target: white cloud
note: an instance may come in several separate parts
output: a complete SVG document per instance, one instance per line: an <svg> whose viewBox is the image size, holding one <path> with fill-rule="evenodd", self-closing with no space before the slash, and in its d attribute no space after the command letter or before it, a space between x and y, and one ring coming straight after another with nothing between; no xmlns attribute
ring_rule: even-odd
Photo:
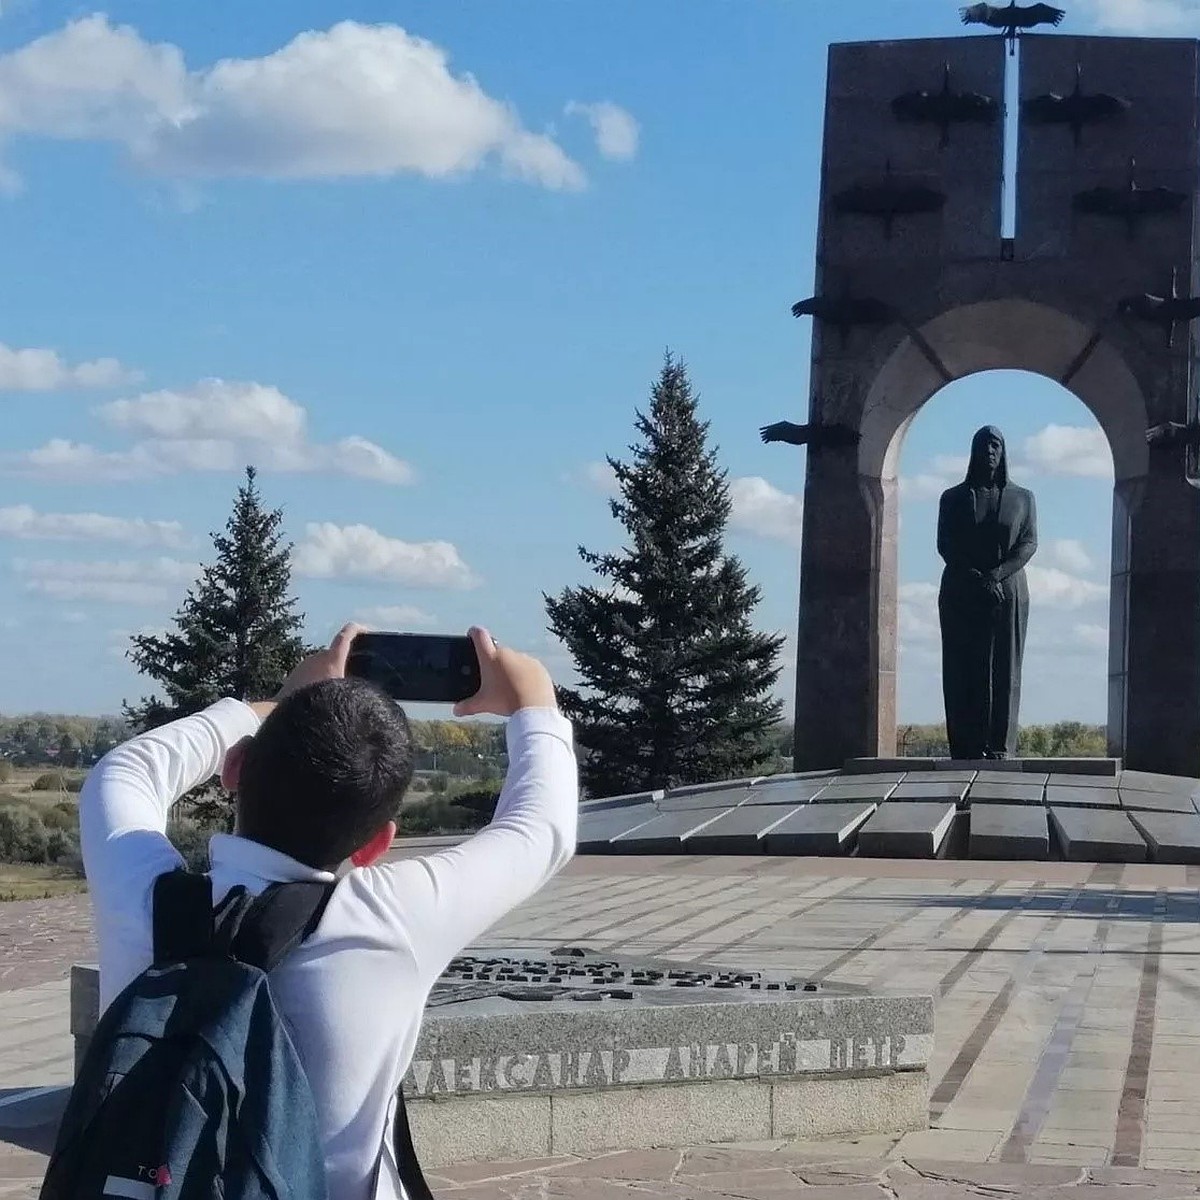
<svg viewBox="0 0 1200 1200"><path fill-rule="evenodd" d="M1032 604L1071 610L1106 601L1110 593L1107 586L1071 574L1056 567L1047 567L1031 564L1026 570Z"/></svg>
<svg viewBox="0 0 1200 1200"><path fill-rule="evenodd" d="M453 544L442 541L412 543L389 537L366 525L340 526L329 522L308 524L303 540L296 546L293 559L297 575L318 578L340 578L388 582L408 586L463 589L477 586L478 581Z"/></svg>
<svg viewBox="0 0 1200 1200"><path fill-rule="evenodd" d="M407 631L411 629L431 627L437 624L437 618L416 606L406 605L384 605L367 608L360 611L357 617L358 622L372 628L396 631Z"/></svg>
<svg viewBox="0 0 1200 1200"><path fill-rule="evenodd" d="M236 382L210 378L201 381L185 391L165 390L149 392L132 399L121 399L102 406L96 412L109 426L138 435L171 440L237 439L268 443L279 441L290 443L302 440L306 432L306 411L274 387L251 382Z"/></svg>
<svg viewBox="0 0 1200 1200"><path fill-rule="evenodd" d="M1196 36L1200 31L1200 0L1086 0L1086 8L1095 25L1102 31L1119 34L1152 35L1185 34Z"/></svg>
<svg viewBox="0 0 1200 1200"><path fill-rule="evenodd" d="M1075 626L1073 630L1073 636L1076 642L1082 646L1093 649L1107 649L1109 644L1109 631L1106 625L1083 623Z"/></svg>
<svg viewBox="0 0 1200 1200"><path fill-rule="evenodd" d="M157 546L178 547L188 543L182 525L177 522L115 517L94 513L39 513L26 504L0 508L0 536L28 540L97 541L119 542L139 546Z"/></svg>
<svg viewBox="0 0 1200 1200"><path fill-rule="evenodd" d="M615 472L607 460L586 463L579 470L568 473L564 478L568 481L586 486L607 496L618 496L619 488Z"/></svg>
<svg viewBox="0 0 1200 1200"><path fill-rule="evenodd" d="M606 158L616 160L629 160L635 157L638 149L640 131L638 123L630 113L619 106L607 101L588 104L573 101L567 104L565 111L567 115L579 115L585 117L591 124L599 152Z"/></svg>
<svg viewBox="0 0 1200 1200"><path fill-rule="evenodd" d="M92 601L101 603L150 605L166 602L174 592L195 582L200 570L197 564L166 558L148 561L108 561L14 560L13 566L28 591L62 601Z"/></svg>
<svg viewBox="0 0 1200 1200"><path fill-rule="evenodd" d="M1073 539L1060 539L1051 542L1041 549L1039 556L1043 561L1041 565L1049 562L1067 572L1078 574L1084 574L1092 570L1095 564L1086 549L1080 541Z"/></svg>
<svg viewBox="0 0 1200 1200"><path fill-rule="evenodd" d="M1053 425L1049 425L1024 441L1024 457L1033 469L1048 475L1113 480L1113 461L1106 437L1100 429Z"/></svg>
<svg viewBox="0 0 1200 1200"><path fill-rule="evenodd" d="M140 374L125 367L115 358L104 358L72 365L67 364L55 350L34 348L14 349L0 342L0 391L40 392L81 388L103 388L119 386L138 380ZM0 128L4 119L0 115Z"/></svg>
<svg viewBox="0 0 1200 1200"><path fill-rule="evenodd" d="M965 477L969 461L969 456L955 456L941 455L936 457L923 470L915 475L901 475L899 482L900 494L903 499L922 500L940 499L941 494L950 487L962 482Z"/></svg>
<svg viewBox="0 0 1200 1200"><path fill-rule="evenodd" d="M147 42L130 26L116 26L101 14L85 17L0 57L0 135L114 142L145 172L180 179L251 177L289 180L392 176L409 172L433 178L460 178L494 162L509 176L554 189L578 189L586 183L582 171L549 136L526 129L512 106L488 95L470 74L452 72L445 50L394 25L344 21L325 31L306 31L272 54L257 58L223 59L204 69L189 70L177 45Z"/></svg>
<svg viewBox="0 0 1200 1200"><path fill-rule="evenodd" d="M939 588L937 584L926 582L911 582L899 585L898 593L898 629L902 645L934 644L940 642L940 628L937 605Z"/></svg>
<svg viewBox="0 0 1200 1200"><path fill-rule="evenodd" d="M274 387L257 383L206 379L187 389L156 391L102 405L95 412L109 427L142 438L126 450L102 450L90 444L55 438L33 451L0 453L0 472L41 479L83 481L119 481L150 478L186 471L233 471L252 463L263 469L294 473L328 473L395 485L411 483L415 475L410 465L364 437L353 435L327 445L308 441L306 410Z"/></svg>
<svg viewBox="0 0 1200 1200"><path fill-rule="evenodd" d="M779 540L798 547L802 538L802 497L782 492L761 477L743 477L730 481L730 496L732 504L730 519L731 526L765 538Z"/></svg>

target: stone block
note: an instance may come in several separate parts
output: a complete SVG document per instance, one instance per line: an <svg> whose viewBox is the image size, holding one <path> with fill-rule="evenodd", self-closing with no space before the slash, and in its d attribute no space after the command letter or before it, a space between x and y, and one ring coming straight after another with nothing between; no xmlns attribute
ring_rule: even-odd
<svg viewBox="0 0 1200 1200"><path fill-rule="evenodd" d="M859 853L869 857L900 858L936 858L951 828L957 809L954 803L915 803L893 804L885 803L870 817L859 833Z"/></svg>
<svg viewBox="0 0 1200 1200"><path fill-rule="evenodd" d="M1129 813L1130 819L1144 837L1149 846L1151 859L1159 863L1182 864L1200 864L1200 816L1194 812L1189 815L1175 813L1134 811Z"/></svg>
<svg viewBox="0 0 1200 1200"><path fill-rule="evenodd" d="M969 853L972 859L1045 861L1049 856L1049 830L1046 810L1039 805L1020 805L983 804L971 807L970 818Z"/></svg>
<svg viewBox="0 0 1200 1200"><path fill-rule="evenodd" d="M808 806L756 805L741 807L725 813L695 833L684 839L684 852L691 854L719 854L742 855L763 853L765 836L794 812L801 811Z"/></svg>
<svg viewBox="0 0 1200 1200"><path fill-rule="evenodd" d="M788 805L793 807L807 803L829 784L828 779L798 779L777 783L771 782L753 787L741 807L754 807Z"/></svg>
<svg viewBox="0 0 1200 1200"><path fill-rule="evenodd" d="M551 1112L551 1153L588 1155L609 1150L726 1142L761 1141L771 1137L771 1085L754 1080L730 1080L598 1091L554 1094Z"/></svg>
<svg viewBox="0 0 1200 1200"><path fill-rule="evenodd" d="M901 775L911 771L929 771L937 768L939 760L931 758L857 758L846 761L843 773L847 776L877 774L881 773Z"/></svg>
<svg viewBox="0 0 1200 1200"><path fill-rule="evenodd" d="M875 802L855 802L839 804L808 805L791 813L785 821L773 827L766 837L766 853L777 855L832 857L848 853L854 846L858 831L876 810Z"/></svg>
<svg viewBox="0 0 1200 1200"><path fill-rule="evenodd" d="M605 852L613 838L643 826L661 815L653 805L647 804L592 813L581 816L578 827L578 847L582 852Z"/></svg>
<svg viewBox="0 0 1200 1200"><path fill-rule="evenodd" d="M879 804L886 800L898 785L898 780L893 782L861 782L848 780L825 787L813 797L812 804L837 804L866 802Z"/></svg>
<svg viewBox="0 0 1200 1200"><path fill-rule="evenodd" d="M866 1133L899 1133L925 1129L929 1123L929 1078L926 1070L867 1076L845 1080L821 1079L776 1082L775 1086L771 1138L812 1139Z"/></svg>
<svg viewBox="0 0 1200 1200"><path fill-rule="evenodd" d="M617 808L637 807L644 805L655 805L664 798L665 793L662 789L619 796L598 798L581 801L579 806L581 816L588 813Z"/></svg>
<svg viewBox="0 0 1200 1200"><path fill-rule="evenodd" d="M945 759L938 762L937 769L956 772L968 771L973 773L977 776L982 773L993 774L1002 774L1019 773L1023 771L1023 763L1020 759L1004 760L961 760Z"/></svg>
<svg viewBox="0 0 1200 1200"><path fill-rule="evenodd" d="M747 785L732 785L725 788L713 788L701 790L689 790L682 792L669 792L656 806L661 813L701 811L707 809L726 809L735 807L744 802L750 795L752 789Z"/></svg>
<svg viewBox="0 0 1200 1200"><path fill-rule="evenodd" d="M669 789L666 794L667 798L702 795L706 793L733 790L749 787L756 781L753 777L733 780L721 781L713 781Z"/></svg>
<svg viewBox="0 0 1200 1200"><path fill-rule="evenodd" d="M1141 792L1185 795L1190 797L1200 789L1200 781L1193 778L1126 770L1120 774L1119 785L1121 792Z"/></svg>
<svg viewBox="0 0 1200 1200"><path fill-rule="evenodd" d="M912 771L907 773L902 781L904 785L927 784L934 784L938 785L956 783L969 784L974 781L978 773L975 769L964 768L961 763L956 763L951 760L946 760L946 766L930 771Z"/></svg>
<svg viewBox="0 0 1200 1200"><path fill-rule="evenodd" d="M1170 813L1194 815L1196 811L1195 803L1189 795L1181 794L1129 791L1122 788L1120 792L1121 807L1127 811Z"/></svg>
<svg viewBox="0 0 1200 1200"><path fill-rule="evenodd" d="M929 782L910 782L906 780L897 787L887 798L889 803L904 802L930 802L948 800L957 804L962 801L970 785L965 781Z"/></svg>
<svg viewBox="0 0 1200 1200"><path fill-rule="evenodd" d="M1073 807L1052 806L1049 811L1052 824L1065 859L1072 861L1099 862L1144 862L1147 858L1147 842L1123 811L1107 811Z"/></svg>
<svg viewBox="0 0 1200 1200"><path fill-rule="evenodd" d="M1078 759L1026 758L1021 761L1024 772L1054 775L1063 774L1075 774L1116 777L1122 768L1120 759L1104 758Z"/></svg>
<svg viewBox="0 0 1200 1200"><path fill-rule="evenodd" d="M1057 788L1117 789L1118 784L1118 777L1114 775L1111 779L1079 772L1064 772L1049 773L1048 784Z"/></svg>
<svg viewBox="0 0 1200 1200"><path fill-rule="evenodd" d="M405 1101L415 1148L424 1168L434 1168L467 1161L548 1157L551 1153L551 1097L547 1095L454 1096L448 1099L417 1099Z"/></svg>
<svg viewBox="0 0 1200 1200"><path fill-rule="evenodd" d="M608 844L609 852L621 854L659 854L680 852L688 837L730 810L726 808L706 809L662 813L653 819L626 832L614 836Z"/></svg>
<svg viewBox="0 0 1200 1200"><path fill-rule="evenodd" d="M967 803L972 806L998 803L1007 805L1014 804L1040 806L1044 805L1045 793L1045 785L1024 782L1022 776L1010 783L1000 783L991 781L977 782L972 785L967 795Z"/></svg>
<svg viewBox="0 0 1200 1200"><path fill-rule="evenodd" d="M1052 781L1046 788L1045 801L1047 805L1096 809L1120 809L1119 791L1115 788L1059 787Z"/></svg>

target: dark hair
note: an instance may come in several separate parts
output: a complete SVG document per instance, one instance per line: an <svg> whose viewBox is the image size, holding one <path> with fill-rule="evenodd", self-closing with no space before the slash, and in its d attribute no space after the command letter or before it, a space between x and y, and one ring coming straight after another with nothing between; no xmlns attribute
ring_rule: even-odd
<svg viewBox="0 0 1200 1200"><path fill-rule="evenodd" d="M320 681L290 694L271 712L247 747L240 773L237 799L238 833L315 868L333 869L395 818L414 771L411 731L403 710L375 686L357 678Z"/></svg>

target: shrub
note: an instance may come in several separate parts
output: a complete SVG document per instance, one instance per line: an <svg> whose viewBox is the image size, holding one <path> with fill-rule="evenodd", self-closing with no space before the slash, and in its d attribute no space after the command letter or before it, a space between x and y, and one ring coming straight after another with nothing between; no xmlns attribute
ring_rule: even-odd
<svg viewBox="0 0 1200 1200"><path fill-rule="evenodd" d="M49 830L58 830L76 834L78 830L78 809L73 803L65 802L56 804L41 811L40 815L44 825Z"/></svg>
<svg viewBox="0 0 1200 1200"><path fill-rule="evenodd" d="M0 860L41 864L52 860L48 858L50 839L49 834L39 814L27 807L6 806L0 809Z"/></svg>
<svg viewBox="0 0 1200 1200"><path fill-rule="evenodd" d="M223 831L223 826L218 828L209 823L186 818L170 822L167 832L169 839L183 857L189 870L197 872L206 872L210 869L209 848L209 840L213 833Z"/></svg>
<svg viewBox="0 0 1200 1200"><path fill-rule="evenodd" d="M0 783L6 783L12 780L15 771L14 764L8 759L4 758L0 758Z"/></svg>
<svg viewBox="0 0 1200 1200"><path fill-rule="evenodd" d="M60 771L51 771L38 775L31 786L33 791L63 791L73 793L77 793L81 790L84 776Z"/></svg>
<svg viewBox="0 0 1200 1200"><path fill-rule="evenodd" d="M472 814L439 796L405 807L400 818L400 834L411 836L457 833L472 828Z"/></svg>
<svg viewBox="0 0 1200 1200"><path fill-rule="evenodd" d="M469 828L481 828L491 821L500 795L499 787L477 787L462 792L453 798L453 805L466 811L469 815L471 823Z"/></svg>

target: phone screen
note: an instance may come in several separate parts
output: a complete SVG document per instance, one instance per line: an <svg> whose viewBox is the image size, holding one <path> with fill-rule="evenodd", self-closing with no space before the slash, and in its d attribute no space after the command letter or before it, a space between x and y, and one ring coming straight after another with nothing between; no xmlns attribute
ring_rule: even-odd
<svg viewBox="0 0 1200 1200"><path fill-rule="evenodd" d="M468 637L398 633L372 633L359 634L352 644L347 663L347 674L374 682L396 700L407 702L452 703L468 698L479 690L481 680L478 659L473 644Z"/></svg>

